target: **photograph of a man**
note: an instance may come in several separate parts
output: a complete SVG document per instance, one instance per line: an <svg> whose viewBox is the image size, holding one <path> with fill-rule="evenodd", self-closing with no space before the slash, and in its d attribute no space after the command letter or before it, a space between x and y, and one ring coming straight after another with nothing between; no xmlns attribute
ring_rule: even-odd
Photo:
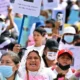
<svg viewBox="0 0 80 80"><path fill-rule="evenodd" d="M63 14L60 10L58 13L57 11L56 18L56 22L57 20L60 24L60 25L59 29L62 30L63 24Z"/></svg>
<svg viewBox="0 0 80 80"><path fill-rule="evenodd" d="M48 0L48 2L53 2L53 0Z"/></svg>
<svg viewBox="0 0 80 80"><path fill-rule="evenodd" d="M23 0L29 2L34 2L34 0Z"/></svg>
<svg viewBox="0 0 80 80"><path fill-rule="evenodd" d="M57 12L56 16L56 20L61 23L63 20L63 13L61 12Z"/></svg>
<svg viewBox="0 0 80 80"><path fill-rule="evenodd" d="M16 1L14 0L10 0L10 3L14 3Z"/></svg>

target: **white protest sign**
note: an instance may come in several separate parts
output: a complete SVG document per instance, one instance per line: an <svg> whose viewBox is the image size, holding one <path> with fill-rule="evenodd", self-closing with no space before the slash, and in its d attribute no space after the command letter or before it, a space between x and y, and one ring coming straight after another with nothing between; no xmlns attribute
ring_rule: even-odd
<svg viewBox="0 0 80 80"><path fill-rule="evenodd" d="M14 6L13 11L17 13L21 13L25 15L33 16L38 17L40 15L41 1L42 0L16 0L15 2L14 0L14 4L13 8Z"/></svg>
<svg viewBox="0 0 80 80"><path fill-rule="evenodd" d="M8 0L0 0L0 14L2 14L6 15L8 10L8 6L10 5L10 1Z"/></svg>
<svg viewBox="0 0 80 80"><path fill-rule="evenodd" d="M62 35L63 30L64 26L63 26L65 22L65 10L56 8L54 8L52 12L52 19L56 20L56 21L60 22L59 33Z"/></svg>
<svg viewBox="0 0 80 80"><path fill-rule="evenodd" d="M44 10L51 9L58 7L60 0L43 0L43 8Z"/></svg>
<svg viewBox="0 0 80 80"><path fill-rule="evenodd" d="M78 70L76 69L80 69L80 61L79 63L80 59L80 46L75 46L71 48L69 48L73 53L73 59L74 57L73 66L72 64L71 68Z"/></svg>

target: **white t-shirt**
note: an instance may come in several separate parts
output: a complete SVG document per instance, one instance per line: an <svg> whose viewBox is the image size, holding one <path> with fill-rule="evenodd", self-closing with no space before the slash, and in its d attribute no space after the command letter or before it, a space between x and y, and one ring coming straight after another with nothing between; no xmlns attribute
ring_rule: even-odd
<svg viewBox="0 0 80 80"><path fill-rule="evenodd" d="M64 49L69 49L73 47L74 45L73 44L69 44L65 43L65 45L61 40L59 43L59 49L58 47L59 50Z"/></svg>
<svg viewBox="0 0 80 80"><path fill-rule="evenodd" d="M71 9L74 10L79 10L79 6L75 4L73 5L72 5Z"/></svg>
<svg viewBox="0 0 80 80"><path fill-rule="evenodd" d="M67 5L67 3L68 2L64 1L57 6L60 7L62 9L66 9Z"/></svg>

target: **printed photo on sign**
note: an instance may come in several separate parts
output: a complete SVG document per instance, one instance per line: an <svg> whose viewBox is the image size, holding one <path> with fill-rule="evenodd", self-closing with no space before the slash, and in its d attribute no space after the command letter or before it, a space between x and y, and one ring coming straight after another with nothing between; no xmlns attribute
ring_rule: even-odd
<svg viewBox="0 0 80 80"><path fill-rule="evenodd" d="M62 34L64 22L65 22L65 11L63 10L53 9L52 16L52 18L59 22L60 24L59 29L59 33Z"/></svg>
<svg viewBox="0 0 80 80"><path fill-rule="evenodd" d="M58 7L60 0L43 0L43 8L44 10L51 9Z"/></svg>
<svg viewBox="0 0 80 80"><path fill-rule="evenodd" d="M15 13L19 13L30 16L38 17L40 15L41 3L42 0L15 0L15 2L13 6L13 10ZM37 4L37 5L36 6L36 4ZM36 14L35 15L35 13L36 13Z"/></svg>
<svg viewBox="0 0 80 80"><path fill-rule="evenodd" d="M23 0L29 2L34 2L34 0Z"/></svg>
<svg viewBox="0 0 80 80"><path fill-rule="evenodd" d="M10 3L14 3L16 1L14 0L10 0Z"/></svg>
<svg viewBox="0 0 80 80"><path fill-rule="evenodd" d="M53 0L48 0L48 2L53 2Z"/></svg>

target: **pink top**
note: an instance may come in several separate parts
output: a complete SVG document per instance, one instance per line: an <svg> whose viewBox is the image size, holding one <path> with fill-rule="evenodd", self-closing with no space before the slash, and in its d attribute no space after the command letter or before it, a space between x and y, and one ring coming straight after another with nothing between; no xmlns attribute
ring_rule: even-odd
<svg viewBox="0 0 80 80"><path fill-rule="evenodd" d="M48 80L46 76L41 75L35 76L30 75L29 78L29 80ZM24 80L27 80L27 76L26 76Z"/></svg>

